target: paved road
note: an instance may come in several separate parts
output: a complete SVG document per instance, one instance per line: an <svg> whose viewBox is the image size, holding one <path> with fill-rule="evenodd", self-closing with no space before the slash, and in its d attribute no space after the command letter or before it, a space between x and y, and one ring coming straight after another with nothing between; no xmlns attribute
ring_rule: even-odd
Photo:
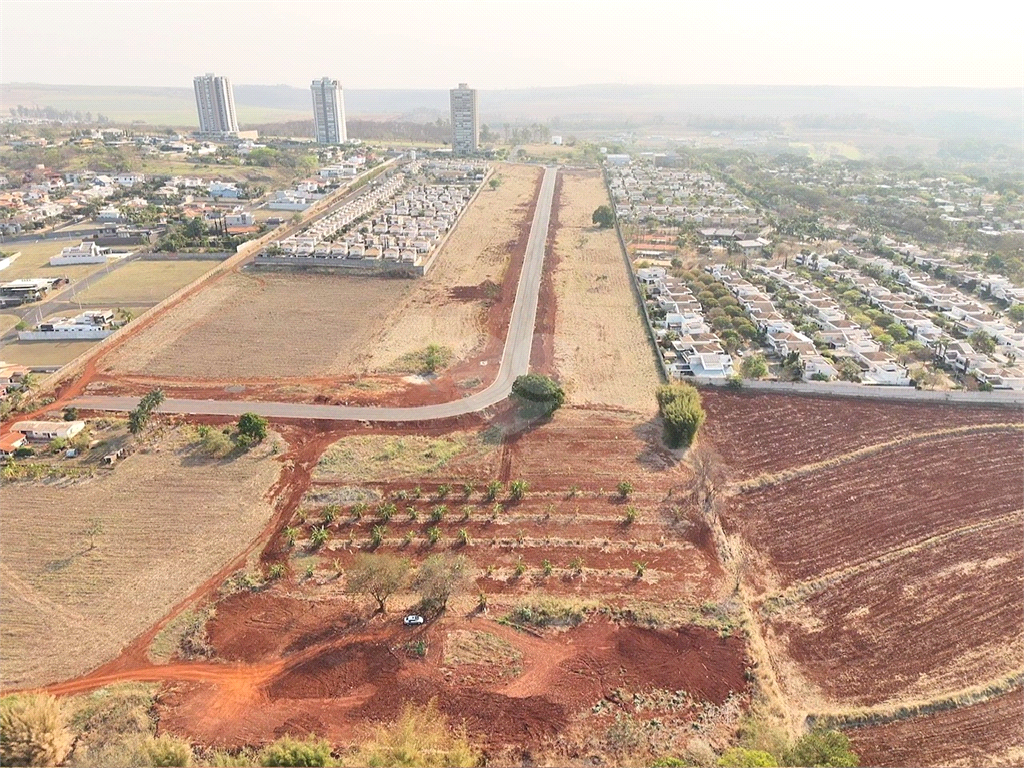
<svg viewBox="0 0 1024 768"><path fill-rule="evenodd" d="M459 400L441 404L413 407L360 407L273 402L167 399L159 410L166 413L234 416L251 411L267 417L348 421L352 420L386 422L421 421L447 418L480 411L507 398L516 377L528 372L555 180L556 169L546 168L527 245L523 268L513 307L509 331L496 380L485 390ZM124 411L134 409L139 398L127 397L84 396L71 403L81 409Z"/></svg>

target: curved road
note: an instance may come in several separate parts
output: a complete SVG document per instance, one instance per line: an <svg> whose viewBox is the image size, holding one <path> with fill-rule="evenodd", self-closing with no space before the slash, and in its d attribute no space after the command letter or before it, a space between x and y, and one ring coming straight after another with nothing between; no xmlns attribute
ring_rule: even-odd
<svg viewBox="0 0 1024 768"><path fill-rule="evenodd" d="M512 311L509 330L495 382L482 391L456 401L432 405L412 407L368 407L325 405L279 402L166 399L158 411L165 413L236 416L246 412L254 412L266 417L350 421L404 422L443 419L480 411L507 398L516 377L528 372L555 180L557 169L546 168L531 226L521 276ZM82 396L70 403L81 409L111 411L129 411L137 406L139 397Z"/></svg>

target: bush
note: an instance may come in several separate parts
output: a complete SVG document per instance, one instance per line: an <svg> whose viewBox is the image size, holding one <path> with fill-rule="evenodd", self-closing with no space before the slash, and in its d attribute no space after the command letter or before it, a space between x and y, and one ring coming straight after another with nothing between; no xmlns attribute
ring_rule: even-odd
<svg viewBox="0 0 1024 768"><path fill-rule="evenodd" d="M66 727L65 720L58 700L51 695L18 695L0 699L0 763L5 766L50 766L62 763L70 751L74 739Z"/></svg>
<svg viewBox="0 0 1024 768"><path fill-rule="evenodd" d="M791 766L799 766L833 768L854 768L860 764L856 754L852 751L848 737L838 731L830 730L816 730L801 737L786 753L784 763Z"/></svg>
<svg viewBox="0 0 1024 768"><path fill-rule="evenodd" d="M302 741L289 737L283 737L264 748L259 754L259 765L271 768L289 768L295 766L330 766L334 764L331 752L331 745L326 740L318 739L311 735L306 740Z"/></svg>
<svg viewBox="0 0 1024 768"><path fill-rule="evenodd" d="M775 768L780 764L772 754L762 751L737 747L730 749L723 753L717 763L720 768Z"/></svg>
<svg viewBox="0 0 1024 768"><path fill-rule="evenodd" d="M603 229L612 227L614 224L614 213L609 205L601 205L592 213L592 222Z"/></svg>
<svg viewBox="0 0 1024 768"><path fill-rule="evenodd" d="M200 450L206 455L213 458L223 458L229 455L236 447L230 437L219 431L213 430L208 430L201 436L200 443Z"/></svg>
<svg viewBox="0 0 1024 768"><path fill-rule="evenodd" d="M240 435L247 438L253 443L257 443L266 438L269 424L267 419L252 412L247 412L240 417L238 423L238 430Z"/></svg>
<svg viewBox="0 0 1024 768"><path fill-rule="evenodd" d="M167 734L156 737L150 737L142 743L139 750L140 756L145 765L157 767L170 766L192 766L192 750L190 745L187 741Z"/></svg>
<svg viewBox="0 0 1024 768"><path fill-rule="evenodd" d="M417 707L409 703L395 722L376 727L370 739L359 749L353 764L375 767L398 768L412 767L433 768L441 766L455 768L468 768L480 764L481 756L469 742L464 728L450 730L447 719L438 709L435 702L431 701L426 707Z"/></svg>
<svg viewBox="0 0 1024 768"><path fill-rule="evenodd" d="M672 448L689 447L704 421L706 416L701 404L700 394L694 387L682 383L663 385L657 388L656 395L659 406L659 412L665 424L665 442Z"/></svg>
<svg viewBox="0 0 1024 768"><path fill-rule="evenodd" d="M749 379L758 379L762 378L768 374L768 367L765 358L762 354L758 353L744 358L741 367L742 376Z"/></svg>
<svg viewBox="0 0 1024 768"><path fill-rule="evenodd" d="M549 377L539 374L530 373L517 377L512 387L512 394L526 401L542 404L545 409L545 415L550 415L564 403L564 391L558 383Z"/></svg>

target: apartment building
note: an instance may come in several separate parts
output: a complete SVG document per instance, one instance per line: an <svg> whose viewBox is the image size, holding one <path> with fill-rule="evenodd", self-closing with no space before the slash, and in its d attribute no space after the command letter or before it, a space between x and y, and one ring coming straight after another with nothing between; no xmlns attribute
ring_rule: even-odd
<svg viewBox="0 0 1024 768"><path fill-rule="evenodd" d="M342 88L338 80L324 77L311 83L311 87L313 106L315 133L317 142L323 144L341 144L347 142L347 135Z"/></svg>
<svg viewBox="0 0 1024 768"><path fill-rule="evenodd" d="M229 78L209 74L194 77L194 89L201 134L237 134L239 130L235 110L232 87Z"/></svg>
<svg viewBox="0 0 1024 768"><path fill-rule="evenodd" d="M477 104L477 90L468 88L467 83L460 83L459 87L450 91L451 121L453 134L452 147L454 155L464 155L476 153L478 149L479 123Z"/></svg>

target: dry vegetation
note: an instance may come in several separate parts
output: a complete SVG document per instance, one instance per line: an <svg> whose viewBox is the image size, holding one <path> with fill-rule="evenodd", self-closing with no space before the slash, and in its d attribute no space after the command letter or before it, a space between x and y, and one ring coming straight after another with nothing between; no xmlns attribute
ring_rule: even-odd
<svg viewBox="0 0 1024 768"><path fill-rule="evenodd" d="M133 337L103 361L113 371L181 379L243 379L318 376L350 372L387 319L395 303L414 286L410 281L321 275L242 272L228 275L199 291L160 317L155 324Z"/></svg>
<svg viewBox="0 0 1024 768"><path fill-rule="evenodd" d="M579 405L604 404L647 413L654 409L653 391L659 382L652 350L644 331L644 320L632 292L629 274L614 230L599 230L590 219L597 206L610 204L600 173L563 171L561 191L558 202L558 228L554 246L558 262L554 277L557 307L554 344L555 364L559 377L565 384L568 403Z"/></svg>
<svg viewBox="0 0 1024 768"><path fill-rule="evenodd" d="M77 341L40 341L36 342L16 341L0 347L0 358L7 362L32 366L60 366L69 362L85 352L98 342L85 340Z"/></svg>
<svg viewBox="0 0 1024 768"><path fill-rule="evenodd" d="M267 444L234 459L213 461L196 454L184 432L172 429L147 439L147 446L110 469L98 468L92 478L9 482L0 489L0 506L4 511L4 534L0 542L0 559L4 596L0 605L4 687L37 685L82 673L114 656L124 644L149 626L255 537L272 513L265 495L281 469ZM87 531L97 522L103 531L91 534ZM74 638L73 652L68 652L68 638Z"/></svg>
<svg viewBox="0 0 1024 768"><path fill-rule="evenodd" d="M122 266L91 285L87 290L77 294L77 298L83 302L116 306L123 304L150 303L155 304L216 266L218 262L209 260L181 260L177 261L138 261Z"/></svg>
<svg viewBox="0 0 1024 768"><path fill-rule="evenodd" d="M451 470L450 464L457 460L460 465L476 465L497 449L480 435L473 433L453 433L439 438L432 438L416 435L399 436L375 435L344 437L326 450L321 458L313 475L314 481L376 482L407 477L428 477L439 476Z"/></svg>
<svg viewBox="0 0 1024 768"><path fill-rule="evenodd" d="M1 273L3 282L21 278L67 276L73 280L80 279L92 273L104 269L104 265L100 264L73 266L49 266L50 257L58 255L64 247L77 244L78 240L59 239L53 238L24 243L4 244L0 249L6 252L21 253L20 257Z"/></svg>
<svg viewBox="0 0 1024 768"><path fill-rule="evenodd" d="M466 211L425 279L420 280L395 306L390 322L382 325L381 332L364 363L366 370L385 371L399 358L433 343L439 343L453 349L453 363L466 359L474 352L480 350L487 341L486 304L486 286L480 290L485 294L470 300L452 297L453 289L501 284L508 268L513 247L519 238L524 226L528 226L527 215L535 196L541 169L536 166L497 164L493 174L502 181L496 191L485 185L470 208Z"/></svg>

